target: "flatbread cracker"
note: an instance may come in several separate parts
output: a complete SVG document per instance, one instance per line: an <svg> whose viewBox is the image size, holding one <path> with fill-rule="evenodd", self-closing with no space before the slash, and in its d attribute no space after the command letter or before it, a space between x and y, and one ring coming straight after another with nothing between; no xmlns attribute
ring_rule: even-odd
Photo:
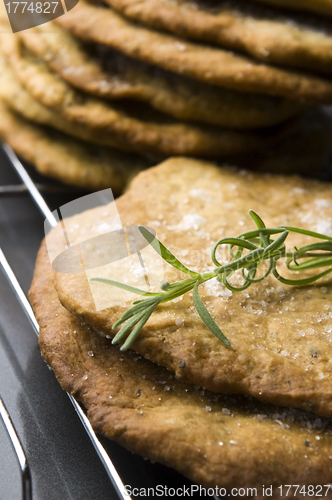
<svg viewBox="0 0 332 500"><path fill-rule="evenodd" d="M29 93L20 83L13 73L5 58L1 54L0 49L0 97L7 107L25 119L34 123L48 126L65 133L70 136L89 141L94 148L93 143L98 143L99 139L98 134L94 134L79 123L74 125L64 118L57 112L44 106ZM143 168L149 165L148 160L135 158ZM128 155L129 160L135 159L134 155ZM115 152L115 156L118 156L118 152ZM110 149L109 153L111 154L113 150ZM123 158L127 157L124 153Z"/></svg>
<svg viewBox="0 0 332 500"><path fill-rule="evenodd" d="M74 126L78 125L86 131L91 141L103 145L112 146L126 151L137 152L148 156L155 155L161 157L184 154L188 155L213 157L221 155L235 154L260 149L265 138L266 146L275 140L274 134L270 131L246 132L190 124L172 121L164 115L156 117L154 112L151 117L145 110L135 116L131 105L126 108L119 104L113 104L99 100L77 91L55 75L47 66L21 52L18 38L14 35L3 37L2 42L3 50L19 80L35 98L45 106L57 112Z"/></svg>
<svg viewBox="0 0 332 500"><path fill-rule="evenodd" d="M208 329L194 310L192 297L189 292L180 300L163 304L156 309L132 347L136 352L176 373L178 377L216 392L247 394L282 406L298 407L325 416L332 416L332 361L331 280L320 280L315 286L295 287L281 285L272 275L241 293L232 293L216 281L201 286L201 296L214 318L231 342L230 348L221 343ZM201 273L211 269L210 250L220 238L233 236L254 227L247 210L252 209L262 216L268 227L285 224L302 227L332 235L332 184L292 177L260 175L218 168L211 164L178 157L138 175L132 183L129 191L116 202L123 226L142 224L154 228L159 239L186 265ZM113 337L115 333L111 327L131 305L130 297L127 304L110 307L114 302L114 287L95 282L88 283L87 278L101 276L102 268L88 271L86 275L57 273L56 284L60 300L67 309L105 335ZM66 224L75 224L71 233L74 240L80 241L89 237L93 221L98 220L101 228L109 218L108 210L103 207L68 220ZM116 280L140 286L137 275L122 265ZM166 264L164 278L173 283L181 278L180 273ZM297 235L288 241L288 246L298 246L309 242L307 237ZM104 301L97 312L91 290ZM132 300L138 297L131 293Z"/></svg>
<svg viewBox="0 0 332 500"><path fill-rule="evenodd" d="M332 82L326 79L278 68L257 62L245 56L236 55L230 51L190 42L183 39L142 27L120 16L110 9L89 5L82 0L74 9L55 21L81 39L111 46L129 56L204 82L238 90L279 95L295 100L304 101L312 103L324 103L328 104L332 102Z"/></svg>
<svg viewBox="0 0 332 500"><path fill-rule="evenodd" d="M280 138L274 146L251 155L237 156L229 159L233 164L265 172L288 173L290 172L308 176L317 175L320 171L324 172L329 162L331 154L332 124L331 118L321 110L313 109L303 114L299 117L284 125ZM44 106L27 92L14 76L8 64L0 56L0 96L9 108L27 120L40 124L47 125L75 137L91 141L91 132L87 132L79 124L74 126L59 114Z"/></svg>
<svg viewBox="0 0 332 500"><path fill-rule="evenodd" d="M107 436L134 452L172 467L176 469L194 481L209 487L240 488L257 487L257 498L262 498L263 484L274 487L272 498L281 498L278 486L283 484L324 485L332 482L331 461L332 429L330 420L323 419L295 410L289 410L265 405L239 397L230 397L212 394L179 381L166 370L131 353L122 353L90 328L83 326L81 321L62 308L53 285L53 274L44 242L39 253L34 278L30 292L30 297L40 328L40 344L42 353L46 361L53 369L62 387L82 402L88 410L88 416L95 430Z"/></svg>
<svg viewBox="0 0 332 500"><path fill-rule="evenodd" d="M50 23L20 33L20 37L31 52L46 63L65 80L74 86L84 91L101 97L113 99L136 99L147 102L155 108L182 120L197 121L232 128L256 128L270 126L280 123L297 114L302 108L301 104L278 97L239 92L209 85L178 75L174 74L127 57L114 50L103 50L101 56L92 58L83 45L67 31L52 22L50 31ZM94 54L102 52L100 48L93 46Z"/></svg>
<svg viewBox="0 0 332 500"><path fill-rule="evenodd" d="M284 125L278 134L279 138L273 146L251 155L238 156L230 157L228 160L237 165L256 170L271 172L287 173L291 172L303 175L312 175L324 170L329 162L331 150L331 118L318 109L308 111ZM26 90L13 75L4 58L0 58L0 95L8 107L26 119L41 124L51 126L72 136L82 139L91 141L92 134L79 124L74 125L54 110L45 107ZM95 143L100 139L96 134Z"/></svg>
<svg viewBox="0 0 332 500"><path fill-rule="evenodd" d="M331 154L332 120L325 112L319 109L308 110L297 118L290 121L282 127L276 144L259 152L228 158L233 164L265 172L288 173L292 172L303 175L317 175L320 171L324 172L329 162ZM31 95L19 82L14 76L12 71L4 59L0 57L0 95L8 107L26 119L41 124L51 126L72 136L91 141L91 131L87 132L85 128L78 124L73 125L58 113L44 106ZM97 136L94 142L99 142Z"/></svg>
<svg viewBox="0 0 332 500"><path fill-rule="evenodd" d="M332 74L332 34L331 25L327 22L314 20L298 15L289 15L267 8L245 2L233 1L206 2L200 1L194 3L190 0L175 0L171 2L163 0L106 0L106 3L129 18L156 29L166 30L187 38L210 42L246 53L265 62L288 66L328 74Z"/></svg>
<svg viewBox="0 0 332 500"><path fill-rule="evenodd" d="M85 140L89 140L93 139L93 135L78 123L75 127L70 122L54 111L44 106L29 93L20 83L14 74L6 59L2 56L0 51L0 97L7 107L26 120L35 123L49 126L74 137ZM98 142L97 133L94 142Z"/></svg>
<svg viewBox="0 0 332 500"><path fill-rule="evenodd" d="M332 15L332 4L331 0L254 0L260 2L274 5L291 9L302 10L316 12L322 14Z"/></svg>
<svg viewBox="0 0 332 500"><path fill-rule="evenodd" d="M40 173L57 179L63 182L91 190L97 190L111 187L115 193L120 193L133 176L141 169L149 165L143 159L118 151L85 144L77 140L71 139L64 135L32 124L9 111L0 100L0 139L6 142L25 160L33 164Z"/></svg>

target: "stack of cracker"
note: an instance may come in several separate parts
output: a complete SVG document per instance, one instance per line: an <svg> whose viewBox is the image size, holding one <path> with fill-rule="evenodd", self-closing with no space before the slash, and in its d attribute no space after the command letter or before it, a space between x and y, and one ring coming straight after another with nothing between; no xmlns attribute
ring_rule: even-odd
<svg viewBox="0 0 332 500"><path fill-rule="evenodd" d="M120 192L128 180L139 170L169 156L185 156L220 159L236 164L270 170L279 169L310 173L326 162L330 152L331 127L329 119L317 105L332 104L332 81L331 77L332 43L331 23L315 12L317 3L296 2L310 11L283 11L280 7L237 1L212 3L177 0L170 2L159 0L107 0L107 6L81 0L74 9L53 21L15 34L3 33L1 37L1 107L0 135L20 154L42 171L61 179L94 189L109 187Z"/></svg>
<svg viewBox="0 0 332 500"><path fill-rule="evenodd" d="M200 294L208 309L231 342L230 348L221 343L204 324L194 308L192 293L158 306L129 351L122 352L110 342L115 333L112 326L138 297L130 292L125 301L114 305L115 288L102 283L89 281L92 276L107 276L112 264L76 274L55 273L51 267L47 248L54 256L62 251L63 243L58 231L54 230L40 249L30 296L40 328L40 346L44 358L53 369L62 387L84 403L94 428L132 451L175 468L194 481L208 487L225 489L221 496L286 498L331 497L332 463L332 285L327 278L306 287L292 287L282 284L270 276L239 293L231 292L216 280L202 284ZM211 269L210 250L216 241L255 228L247 213L251 208L262 216L268 227L294 225L313 231L324 231L332 236L332 184L287 177L239 172L234 169L217 167L207 162L178 158L169 160L138 175L126 193L116 201L116 205L124 227L142 224L155 229L160 240L189 268L201 273ZM114 202L63 220L72 245L100 235L111 227ZM134 260L129 268L124 261L117 266L118 280L137 287L144 287L144 276L136 272ZM166 263L163 277L173 283L184 276ZM94 301L98 293L110 302L107 308L97 309ZM302 246L308 239L298 234L292 244ZM268 495L264 495L264 485L270 487Z"/></svg>

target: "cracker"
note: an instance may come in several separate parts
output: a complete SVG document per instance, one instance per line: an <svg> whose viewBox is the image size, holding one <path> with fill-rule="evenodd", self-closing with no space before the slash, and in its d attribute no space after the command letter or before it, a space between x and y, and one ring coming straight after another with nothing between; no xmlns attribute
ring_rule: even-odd
<svg viewBox="0 0 332 500"><path fill-rule="evenodd" d="M204 2L200 1L194 4L189 0L177 0L170 2L163 0L106 0L106 3L127 17L158 30L165 30L187 38L210 42L246 53L265 62L309 70L327 74L331 74L332 50L332 36L331 25L327 22L314 20L298 15L289 15L270 9L247 3L235 1Z"/></svg>
<svg viewBox="0 0 332 500"><path fill-rule="evenodd" d="M71 122L62 117L59 113L44 106L29 93L20 83L13 73L5 58L0 55L0 97L7 107L25 119L34 123L49 126L76 138L86 140L92 143L98 143L99 139L98 134L94 134L79 123L74 126ZM143 168L148 165L148 161L144 161L142 157L139 161ZM127 159L131 159L130 154Z"/></svg>
<svg viewBox="0 0 332 500"><path fill-rule="evenodd" d="M140 153L146 155L156 155L160 157L183 154L201 156L215 156L233 154L260 149L265 138L266 146L275 139L273 133L259 132L243 132L213 127L193 125L172 121L164 115L158 116L145 110L134 115L131 104L127 106L128 111L119 104L111 104L80 93L60 79L43 64L28 56L28 54L22 55L17 38L8 36L3 38L3 48L17 77L33 96L45 106L57 111L62 117L71 122L73 126L78 125L86 131L91 141L100 144Z"/></svg>
<svg viewBox="0 0 332 500"><path fill-rule="evenodd" d="M285 173L297 173L303 175L313 175L326 168L330 158L332 133L331 128L331 118L320 109L308 110L297 118L283 125L282 129L278 132L279 137L273 146L251 155L237 156L228 159L234 164L259 171ZM21 85L4 59L0 57L0 95L8 107L25 118L34 122L51 126L72 136L91 141L92 134L79 124L73 126L71 122L62 117L59 113L44 106L38 101ZM98 142L99 138L97 134L93 141Z"/></svg>
<svg viewBox="0 0 332 500"><path fill-rule="evenodd" d="M332 416L331 280L321 280L315 286L293 287L280 284L272 275L241 293L232 293L217 282L203 285L200 295L231 343L230 349L221 343L207 328L193 309L193 299L188 293L180 301L166 303L158 307L133 345L133 349L147 358L167 368L183 379L217 392L246 394L283 406L298 407L325 416ZM302 227L332 235L332 185L290 177L259 175L218 168L211 164L183 158L169 159L159 166L142 173L132 182L130 190L116 202L123 226L142 224L156 229L158 238L188 266L201 272L211 269L210 251L214 243L224 237L233 236L255 226L247 214L250 208L262 216L269 228L283 224ZM102 273L96 269L83 274L57 274L56 284L60 299L66 308L105 335L115 336L111 326L131 304L117 305L96 311L87 279ZM83 232L87 239L92 221L98 219L101 225L109 217L104 209L88 212L68 222L81 228L71 233L74 239ZM91 281L91 289L105 299L104 304L114 304L114 287ZM122 282L129 279L133 285L139 286L134 275L123 266L116 279ZM180 273L167 265L164 278L172 283L180 278ZM308 237L298 235L289 239L288 246L306 244ZM185 361L185 367L180 368L179 361Z"/></svg>
<svg viewBox="0 0 332 500"><path fill-rule="evenodd" d="M27 161L33 164L40 173L57 179L68 184L73 184L91 190L96 190L111 187L115 193L121 192L129 181L139 170L147 165L145 161L135 156L118 151L85 144L77 140L71 139L64 135L32 124L12 113L0 102L0 138L11 146L17 154Z"/></svg>
<svg viewBox="0 0 332 500"><path fill-rule="evenodd" d="M100 43L111 46L129 56L193 78L208 83L243 91L281 95L290 99L316 103L332 103L332 82L326 79L279 68L259 63L248 57L237 55L229 51L187 41L183 39L142 27L120 16L110 9L89 5L82 0L79 4L65 16L59 17L55 22L66 28L76 36L84 40Z"/></svg>
<svg viewBox="0 0 332 500"><path fill-rule="evenodd" d="M3 102L8 107L23 117L27 120L47 125L52 125L60 130L66 128L65 121L62 124L62 119L43 106L26 91L14 76L12 71L9 66L4 57L0 54L0 96Z"/></svg>
<svg viewBox="0 0 332 500"><path fill-rule="evenodd" d="M104 98L117 99L129 98L147 102L155 108L182 120L199 121L231 128L256 128L270 126L280 123L299 112L302 107L299 103L278 97L239 92L202 83L143 63L125 56L116 51L108 50L100 59L106 61L107 71L104 70L102 63L96 57L92 58L81 43L68 32L55 24L49 23L20 33L20 37L31 52L43 60L66 81L80 89ZM98 47L94 46L93 50L98 53Z"/></svg>
<svg viewBox="0 0 332 500"><path fill-rule="evenodd" d="M237 165L256 170L268 172L287 173L291 172L303 175L317 175L320 171L324 171L330 159L331 153L331 140L332 136L331 123L331 118L319 109L313 109L284 125L279 139L274 146L260 152L256 152L252 155L236 156L229 160ZM36 123L47 125L75 137L91 141L91 132L87 133L79 124L74 126L70 122L54 111L42 105L27 92L14 76L12 71L4 59L0 57L0 96L8 107L26 119Z"/></svg>
<svg viewBox="0 0 332 500"><path fill-rule="evenodd" d="M173 467L194 481L207 487L244 488L257 487L257 498L261 498L263 485L273 485L274 498L280 498L278 486L285 484L315 485L331 483L331 422L296 410L288 410L261 404L255 401L239 397L230 397L212 394L179 381L166 370L131 353L122 353L90 328L82 326L81 321L70 314L61 306L52 283L53 275L49 262L45 243L39 253L30 297L40 328L40 344L42 353L47 363L51 366L63 388L82 402L88 410L88 416L95 430L116 441L131 451Z"/></svg>

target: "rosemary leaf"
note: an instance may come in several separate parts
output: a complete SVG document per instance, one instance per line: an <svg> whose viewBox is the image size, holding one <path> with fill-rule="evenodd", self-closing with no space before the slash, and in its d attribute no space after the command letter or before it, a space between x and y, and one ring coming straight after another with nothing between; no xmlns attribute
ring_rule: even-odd
<svg viewBox="0 0 332 500"><path fill-rule="evenodd" d="M190 270L185 266L173 255L171 251L164 246L154 235L143 226L138 226L139 230L143 236L159 255L167 262L175 268L187 274L194 276L200 276L197 272Z"/></svg>
<svg viewBox="0 0 332 500"><path fill-rule="evenodd" d="M286 230L291 230L287 227L285 227L279 226L281 227L272 228L268 228L256 229L245 232L238 235L237 234L237 238L245 239L250 240L261 236L261 234L267 235L270 236L276 234L282 233Z"/></svg>
<svg viewBox="0 0 332 500"><path fill-rule="evenodd" d="M327 265L332 266L332 253L330 258L325 257L318 257L309 259L301 263L299 263L294 266L290 265L291 264L287 265L288 269L292 270L293 271L299 271L317 268L322 267L326 267Z"/></svg>
<svg viewBox="0 0 332 500"><path fill-rule="evenodd" d="M327 241L332 241L332 237L319 233L313 231L307 230L300 228L289 226L280 227L281 229L296 233L305 235L320 239L329 240Z"/></svg>
<svg viewBox="0 0 332 500"><path fill-rule="evenodd" d="M157 307L158 303L156 303L148 309L146 313L142 317L130 334L119 350L124 351L128 349L134 341L149 318L155 309Z"/></svg>
<svg viewBox="0 0 332 500"><path fill-rule="evenodd" d="M245 268L242 269L242 274L243 278L247 281L250 281L250 283L257 283L264 280L271 272L275 264L273 260L274 259L270 259L269 267L262 277L260 278L255 279L255 277L251 277L250 271L248 274L245 274Z"/></svg>
<svg viewBox="0 0 332 500"><path fill-rule="evenodd" d="M213 319L203 302L199 295L198 290L198 286L202 283L198 280L194 287L193 292L193 298L194 304L199 315L205 324L215 336L227 346L231 346L230 342L220 329Z"/></svg>
<svg viewBox="0 0 332 500"><path fill-rule="evenodd" d="M262 229L266 228L266 225L258 214L252 210L249 210L249 214L252 218L256 224L258 229ZM261 232L260 235L260 244L266 248L270 243L270 236L265 234Z"/></svg>
<svg viewBox="0 0 332 500"><path fill-rule="evenodd" d="M146 315L145 309L139 313L135 315L127 321L113 339L111 344L117 344L121 342L127 335L127 334L136 324L142 317Z"/></svg>
<svg viewBox="0 0 332 500"><path fill-rule="evenodd" d="M251 281L246 278L245 277L245 281L243 285L237 287L233 285L230 284L228 280L228 278L225 274L223 275L222 276L222 282L230 291L235 292L243 291L247 289L251 284ZM254 278L257 269L256 265L255 267L250 269L249 273L250 277L252 275ZM254 269L254 275L252 272Z"/></svg>
<svg viewBox="0 0 332 500"><path fill-rule="evenodd" d="M273 252L277 250L280 250L289 233L289 231L284 231L279 237L267 246L261 258L263 259L272 257L271 256L271 252ZM280 255L281 258L284 255Z"/></svg>
<svg viewBox="0 0 332 500"><path fill-rule="evenodd" d="M257 213L252 210L249 210L249 214L252 218L256 224L259 230L266 227L265 224L261 218Z"/></svg>
<svg viewBox="0 0 332 500"><path fill-rule="evenodd" d="M211 258L213 262L217 267L221 267L222 265L217 259L215 254L217 250L220 245L227 244L230 246L230 250L231 256L237 260L241 257L242 252L238 254L238 251L234 254L231 249L236 246L243 249L245 248L249 250L253 250L257 249L257 246L250 242L244 240L240 238L222 238L214 245L211 251Z"/></svg>
<svg viewBox="0 0 332 500"><path fill-rule="evenodd" d="M162 302L167 302L173 300L178 297L185 294L186 293L193 289L194 286L197 281L197 279L189 279L191 280L186 280L186 283L182 282L179 282L179 286L176 288L172 288L169 292L169 294L165 294L162 300Z"/></svg>
<svg viewBox="0 0 332 500"><path fill-rule="evenodd" d="M136 294L140 295L151 296L156 296L160 294L158 293L154 293L145 291L140 289L121 282L104 278L92 277L94 278L90 278L90 281L94 281L99 282L117 287Z"/></svg>
<svg viewBox="0 0 332 500"><path fill-rule="evenodd" d="M273 273L276 278L281 282L287 285L300 286L307 285L313 283L319 279L327 275L332 272L332 268L329 268L329 269L312 277L310 277L302 279L293 280L284 278L278 273L276 269L273 270Z"/></svg>
<svg viewBox="0 0 332 500"><path fill-rule="evenodd" d="M152 298L143 300L139 303L134 305L124 313L121 317L112 327L114 329L128 319L133 316L148 308L149 306L154 304L157 300L155 298Z"/></svg>

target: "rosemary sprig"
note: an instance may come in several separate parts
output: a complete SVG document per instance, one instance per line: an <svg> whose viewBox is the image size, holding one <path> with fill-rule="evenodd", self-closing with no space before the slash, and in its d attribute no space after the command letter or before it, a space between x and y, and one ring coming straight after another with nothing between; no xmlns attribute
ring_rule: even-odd
<svg viewBox="0 0 332 500"><path fill-rule="evenodd" d="M289 285L308 285L332 272L332 237L300 228L288 226L280 226L272 228L266 228L264 221L251 209L249 213L258 228L242 233L234 238L222 238L213 247L211 253L212 260L216 267L212 272L198 273L186 267L152 234L144 226L139 226L139 230L143 236L159 255L172 266L191 277L171 284L165 281L160 285L161 292L153 293L116 281L102 278L91 278L91 281L96 281L115 286L148 298L135 300L132 305L113 326L115 330L120 324L122 327L113 339L113 344L122 343L121 350L125 350L130 347L158 305L172 300L193 290L193 301L196 309L203 322L217 338L227 346L230 346L230 342L220 329L208 311L201 298L198 290L199 286L210 279L215 278L232 292L244 291L252 284L263 280L271 273L282 283ZM284 258L287 268L291 271L305 271L313 269L328 267L323 271L313 276L300 279L288 279L281 276L276 268L277 261ZM293 250L287 250L285 244L289 233L297 233L321 240ZM228 245L231 261L223 265L217 260L216 253L220 245ZM234 287L229 281L233 274L242 269L243 285ZM268 261L268 268L261 278L256 278L257 271L264 261Z"/></svg>

